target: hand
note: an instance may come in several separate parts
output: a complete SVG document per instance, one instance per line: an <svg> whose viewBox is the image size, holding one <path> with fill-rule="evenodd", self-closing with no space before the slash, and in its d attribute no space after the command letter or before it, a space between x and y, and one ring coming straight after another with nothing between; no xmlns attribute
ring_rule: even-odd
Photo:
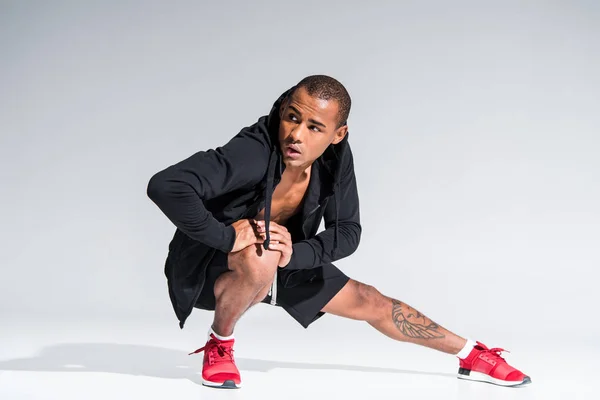
<svg viewBox="0 0 600 400"><path fill-rule="evenodd" d="M278 266L282 268L289 264L293 251L291 235L285 227L276 223L271 220L269 229L270 235L270 240L268 249L274 251L279 251L281 254L280 261ZM259 232L264 231L264 224L261 229L259 225Z"/></svg>
<svg viewBox="0 0 600 400"><path fill-rule="evenodd" d="M242 250L251 245L255 244L264 243L264 238L258 232L258 228L259 224L255 220L251 219L244 219L234 222L232 225L235 230L236 234L235 242L233 248L230 252L236 252Z"/></svg>

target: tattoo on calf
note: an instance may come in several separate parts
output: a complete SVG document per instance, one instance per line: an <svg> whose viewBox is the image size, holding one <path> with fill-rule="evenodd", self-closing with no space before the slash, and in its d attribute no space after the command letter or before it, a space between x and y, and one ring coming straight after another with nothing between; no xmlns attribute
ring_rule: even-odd
<svg viewBox="0 0 600 400"><path fill-rule="evenodd" d="M442 338L446 336L438 331L439 326L435 323L414 309L411 311L410 307L397 300L392 299L392 320L401 333L411 338L429 339ZM410 314L405 315L406 311Z"/></svg>

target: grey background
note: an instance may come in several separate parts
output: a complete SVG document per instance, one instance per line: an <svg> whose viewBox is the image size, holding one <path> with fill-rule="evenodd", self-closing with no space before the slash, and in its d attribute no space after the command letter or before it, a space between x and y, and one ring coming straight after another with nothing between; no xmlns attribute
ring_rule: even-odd
<svg viewBox="0 0 600 400"><path fill-rule="evenodd" d="M142 315L173 319L162 269L173 226L145 196L146 183L153 173L201 149L216 147L267 112L278 95L308 74L331 74L347 86L353 99L350 128L361 198L364 235L356 255L337 263L346 273L418 308L438 322L469 336L494 334L583 339L600 335L600 322L589 314L599 302L598 281L600 230L599 3L591 1L542 1L454 2L434 1L354 2L342 1L168 2L144 1L64 2L4 1L0 2L0 158L2 178L0 252L0 321L6 315ZM264 307L253 312L270 313Z"/></svg>

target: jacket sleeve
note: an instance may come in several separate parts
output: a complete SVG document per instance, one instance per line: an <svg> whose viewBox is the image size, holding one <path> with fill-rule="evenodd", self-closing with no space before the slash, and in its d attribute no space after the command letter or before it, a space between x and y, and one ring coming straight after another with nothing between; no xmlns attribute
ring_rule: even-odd
<svg viewBox="0 0 600 400"><path fill-rule="evenodd" d="M325 230L313 237L293 244L293 253L289 264L281 269L287 270L308 269L316 268L349 256L357 249L360 241L362 230L360 219L359 198L352 154L348 146L341 178L339 190L335 195L338 199L339 228L337 252L334 256L335 214L335 199L331 198L328 202L324 214L324 220Z"/></svg>
<svg viewBox="0 0 600 400"><path fill-rule="evenodd" d="M235 244L235 231L231 224L227 226L212 216L202 202L239 188L256 184L262 180L266 172L270 153L268 144L260 131L248 128L241 131L226 144L215 149L197 152L189 157L153 175L149 181L147 188L147 195L173 224L191 238L207 245L229 253Z"/></svg>

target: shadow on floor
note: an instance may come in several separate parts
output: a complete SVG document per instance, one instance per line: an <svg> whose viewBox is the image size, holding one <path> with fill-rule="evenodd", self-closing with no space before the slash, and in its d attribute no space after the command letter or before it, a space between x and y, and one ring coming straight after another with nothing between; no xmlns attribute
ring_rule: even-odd
<svg viewBox="0 0 600 400"><path fill-rule="evenodd" d="M32 357L0 361L0 371L29 371L102 372L174 379L188 379L194 383L201 384L200 377L203 353L190 356L184 351L173 349L140 345L101 343L75 343L71 344L59 344L43 348L39 353ZM334 364L305 363L241 358L237 358L236 362L241 371L254 371L265 372L277 368L302 369L324 369L381 373L413 374L456 378L454 374L416 371L387 368Z"/></svg>

